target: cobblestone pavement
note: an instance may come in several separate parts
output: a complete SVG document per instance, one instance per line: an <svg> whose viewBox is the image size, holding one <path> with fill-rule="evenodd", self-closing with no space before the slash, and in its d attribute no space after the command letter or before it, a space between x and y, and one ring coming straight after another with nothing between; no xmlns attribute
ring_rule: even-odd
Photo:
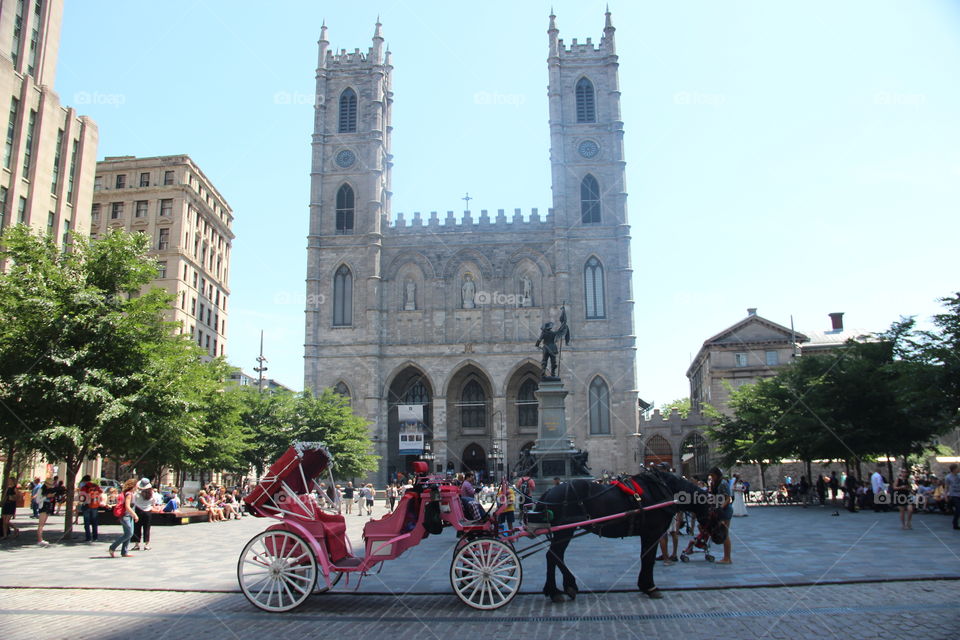
<svg viewBox="0 0 960 640"><path fill-rule="evenodd" d="M949 517L931 514L915 516L913 530L902 531L896 513L834 513L833 508L755 507L749 517L735 519L732 528L734 565L724 566L706 563L702 553L693 556L690 562L655 568L657 585L670 589L724 588L734 586L774 586L870 580L948 578L960 576L960 531L951 530ZM98 544L83 544L81 527L78 541L61 541L62 519L47 528L50 547L42 548L35 544L35 525L23 508L17 513L22 532L16 540L0 542L0 586L55 587L94 587L112 585L133 588L186 588L211 591L238 591L236 563L244 544L273 521L248 516L239 521L153 528L152 551L135 552L130 559L109 559L106 545L119 533L119 525L103 527ZM448 571L456 538L450 529L431 537L399 558L384 564L382 571L363 580L358 590L367 593L450 593ZM573 540L566 557L582 591L634 590L640 563L638 539L603 539L590 535ZM539 593L545 574L545 554L540 551L523 560L524 579L521 592ZM355 548L360 548L360 530L367 517L345 516ZM119 562L131 563L119 582L116 576ZM378 502L374 516L383 515L382 503Z"/></svg>
<svg viewBox="0 0 960 640"><path fill-rule="evenodd" d="M318 638L344 640L388 637L392 640L468 638L577 640L588 637L646 640L650 638L768 638L772 639L831 638L850 640L863 638L954 639L960 618L960 581L916 581L909 582L769 588L736 588L698 592L668 592L663 600L652 601L635 593L581 595L576 601L555 605L539 595L520 595L507 606L492 612L473 611L452 596L412 595L401 597L339 593L314 596L294 612L270 614L254 609L240 594L96 589L0 589L0 637L7 640L60 638L109 640L125 638L223 638L227 639ZM115 573L116 582L122 582L123 574Z"/></svg>

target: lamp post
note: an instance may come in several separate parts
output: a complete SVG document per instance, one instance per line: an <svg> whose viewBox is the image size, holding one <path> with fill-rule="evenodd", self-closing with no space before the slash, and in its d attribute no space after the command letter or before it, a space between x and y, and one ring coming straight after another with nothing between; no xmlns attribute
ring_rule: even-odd
<svg viewBox="0 0 960 640"><path fill-rule="evenodd" d="M494 460L495 468L498 473L503 473L505 469L504 461L508 460L506 448L506 440L505 436L503 411L498 409L494 412L492 417L495 418L499 415L496 432L492 440L491 458Z"/></svg>

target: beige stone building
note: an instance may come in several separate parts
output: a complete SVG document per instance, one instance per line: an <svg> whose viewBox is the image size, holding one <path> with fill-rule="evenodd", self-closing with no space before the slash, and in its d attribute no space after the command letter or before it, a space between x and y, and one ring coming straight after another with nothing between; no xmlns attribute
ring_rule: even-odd
<svg viewBox="0 0 960 640"><path fill-rule="evenodd" d="M797 357L803 355L827 355L842 348L848 339L866 337L870 332L860 329L848 329L843 326L843 312L830 313L830 329L799 332L757 315L756 308L750 308L747 316L704 342L686 373L690 383L691 410L698 413L706 403L727 415L733 415L728 405L731 391L762 378L775 376L781 367L788 365Z"/></svg>
<svg viewBox="0 0 960 640"><path fill-rule="evenodd" d="M39 231L46 231L65 244L71 233L88 234L98 135L96 124L85 116L78 116L73 108L62 105L53 89L63 9L63 0L4 0L0 5L0 112L6 121L5 140L0 173L0 228L24 223Z"/></svg>
<svg viewBox="0 0 960 640"><path fill-rule="evenodd" d="M92 240L114 228L145 234L150 238L151 254L160 264L160 277L149 286L160 286L175 296L168 320L180 323L180 333L187 333L212 357L226 355L230 257L234 236L232 229L233 213L226 201L200 169L186 154L141 158L131 156L109 157L97 164L91 219L90 235Z"/></svg>
<svg viewBox="0 0 960 640"><path fill-rule="evenodd" d="M321 30L313 143L305 350L305 387L316 390L331 386L350 398L356 413L369 419L381 465L377 481L407 469L412 457L400 454L400 421L413 406L437 469L507 471L538 436L539 351L533 346L545 321L556 322L565 302L574 342L562 352L561 375L565 384L568 431L577 446L589 452L592 471L634 469L637 395L630 254L630 228L626 206L623 139L614 30L608 12L601 40L564 44L552 15L548 27L548 84L553 203L545 212L471 211L404 215L391 212L392 61L378 23L368 51L330 51L326 27Z"/></svg>

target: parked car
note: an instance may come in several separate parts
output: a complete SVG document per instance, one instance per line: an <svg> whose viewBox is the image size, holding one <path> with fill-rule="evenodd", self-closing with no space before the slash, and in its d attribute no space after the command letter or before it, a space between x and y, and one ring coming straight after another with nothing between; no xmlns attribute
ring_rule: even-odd
<svg viewBox="0 0 960 640"><path fill-rule="evenodd" d="M105 493L109 488L116 488L118 492L122 490L122 484L118 481L114 479L100 478L99 485Z"/></svg>

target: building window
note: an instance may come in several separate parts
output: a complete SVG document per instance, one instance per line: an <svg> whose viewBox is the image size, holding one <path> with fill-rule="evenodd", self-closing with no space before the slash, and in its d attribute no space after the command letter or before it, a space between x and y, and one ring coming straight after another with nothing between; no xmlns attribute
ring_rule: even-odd
<svg viewBox="0 0 960 640"><path fill-rule="evenodd" d="M355 207L354 190L347 184L341 186L337 193L336 200L336 234L349 234L353 232L354 224L354 215Z"/></svg>
<svg viewBox="0 0 960 640"><path fill-rule="evenodd" d="M26 216L27 203L27 199L21 196L19 199L18 212L18 223L22 224L26 222L27 214Z"/></svg>
<svg viewBox="0 0 960 640"><path fill-rule="evenodd" d="M119 219L123 215L124 203L120 202L115 202L111 204L111 219Z"/></svg>
<svg viewBox="0 0 960 640"><path fill-rule="evenodd" d="M74 188L76 177L76 167L79 148L79 140L77 139L73 141L71 153L70 167L68 177L67 203L74 204Z"/></svg>
<svg viewBox="0 0 960 640"><path fill-rule="evenodd" d="M34 5L33 27L31 37L29 59L27 73L33 75L35 71L36 61L38 49L39 35L39 29L41 18L42 5L41 0L35 0Z"/></svg>
<svg viewBox="0 0 960 640"><path fill-rule="evenodd" d="M25 142L23 160L23 177L28 177L31 165L33 141L35 129L37 113L35 110L30 110L28 118L28 123Z"/></svg>
<svg viewBox="0 0 960 640"><path fill-rule="evenodd" d="M101 205L98 203L92 205L91 212L91 222L94 224L99 224L100 220Z"/></svg>
<svg viewBox="0 0 960 640"><path fill-rule="evenodd" d="M576 104L576 113L577 123L592 123L596 122L595 92L593 84L586 78L581 78L577 83L575 88Z"/></svg>
<svg viewBox="0 0 960 640"><path fill-rule="evenodd" d="M150 187L150 175L148 172L140 173L139 186L142 187Z"/></svg>
<svg viewBox="0 0 960 640"><path fill-rule="evenodd" d="M609 393L607 385L601 377L597 376L592 381L589 388L589 402L590 434L610 434L610 426Z"/></svg>
<svg viewBox="0 0 960 640"><path fill-rule="evenodd" d="M605 297L603 268L597 257L591 257L586 263L584 271L585 300L586 318L591 319L600 319L605 318L605 307L604 303Z"/></svg>
<svg viewBox="0 0 960 640"><path fill-rule="evenodd" d="M460 413L461 411L461 427L464 429L486 429L486 403L485 394L480 384L475 380L470 380L464 387L461 394Z"/></svg>
<svg viewBox="0 0 960 640"><path fill-rule="evenodd" d="M334 311L333 326L350 326L352 323L352 275L349 269L346 265L341 265L337 271L334 278Z"/></svg>
<svg viewBox="0 0 960 640"><path fill-rule="evenodd" d="M748 354L743 352L739 352L734 354L736 367L748 367Z"/></svg>
<svg viewBox="0 0 960 640"><path fill-rule="evenodd" d="M168 249L169 243L169 238L170 230L167 228L163 228L159 230L158 243L158 250L164 250Z"/></svg>
<svg viewBox="0 0 960 640"><path fill-rule="evenodd" d="M135 201L135 217L138 218L144 217L147 215L148 207L148 201Z"/></svg>
<svg viewBox="0 0 960 640"><path fill-rule="evenodd" d="M125 188L125 184L126 174L117 174L115 181L115 188L120 189Z"/></svg>
<svg viewBox="0 0 960 640"><path fill-rule="evenodd" d="M164 174L163 185L174 185L174 171L165 171Z"/></svg>
<svg viewBox="0 0 960 640"><path fill-rule="evenodd" d="M54 233L55 216L54 212L49 212L48 214L47 229L47 233L51 235Z"/></svg>
<svg viewBox="0 0 960 640"><path fill-rule="evenodd" d="M97 176L95 177L94 186L94 191L98 191L103 189L103 177L101 176Z"/></svg>
<svg viewBox="0 0 960 640"><path fill-rule="evenodd" d="M158 278L162 279L167 277L167 262L165 261L157 262L158 266Z"/></svg>
<svg viewBox="0 0 960 640"><path fill-rule="evenodd" d="M17 0L12 43L11 52L11 57L16 70L19 59L23 26L23 22L24 0Z"/></svg>
<svg viewBox="0 0 960 640"><path fill-rule="evenodd" d="M191 310L191 315L195 317L196 315L196 309L197 301L196 297L192 297Z"/></svg>
<svg viewBox="0 0 960 640"><path fill-rule="evenodd" d="M14 140L19 109L19 101L16 97L12 97L9 115L4 161L4 167L9 169L11 165Z"/></svg>
<svg viewBox="0 0 960 640"><path fill-rule="evenodd" d="M775 366L779 365L779 351L765 351L765 361L767 366Z"/></svg>
<svg viewBox="0 0 960 640"><path fill-rule="evenodd" d="M0 234L2 234L3 230L7 225L7 216L6 218L8 195L9 192L7 187L0 186Z"/></svg>
<svg viewBox="0 0 960 640"><path fill-rule="evenodd" d="M598 182L594 176L587 174L581 182L580 189L581 213L581 220L583 224L597 223L601 222L600 191Z"/></svg>
<svg viewBox="0 0 960 640"><path fill-rule="evenodd" d="M342 380L336 384L334 388L334 392L339 395L346 400L348 406L351 402L351 395L348 387Z"/></svg>
<svg viewBox="0 0 960 640"><path fill-rule="evenodd" d="M70 228L70 219L63 220L62 246L65 250L69 242Z"/></svg>
<svg viewBox="0 0 960 640"><path fill-rule="evenodd" d="M347 88L342 93L340 97L339 108L339 133L351 133L357 131L357 95L351 88Z"/></svg>
<svg viewBox="0 0 960 640"><path fill-rule="evenodd" d="M64 129L58 129L57 138L53 166L51 184L51 193L55 195L58 189L60 180L60 167L62 155L62 149L64 134Z"/></svg>
<svg viewBox="0 0 960 640"><path fill-rule="evenodd" d="M160 216L164 217L168 217L172 215L173 201L172 199L160 199Z"/></svg>
<svg viewBox="0 0 960 640"><path fill-rule="evenodd" d="M535 392L538 387L534 379L529 378L524 381L520 387L517 398L518 424L519 428L530 428L534 429L538 427L538 402L535 396Z"/></svg>

